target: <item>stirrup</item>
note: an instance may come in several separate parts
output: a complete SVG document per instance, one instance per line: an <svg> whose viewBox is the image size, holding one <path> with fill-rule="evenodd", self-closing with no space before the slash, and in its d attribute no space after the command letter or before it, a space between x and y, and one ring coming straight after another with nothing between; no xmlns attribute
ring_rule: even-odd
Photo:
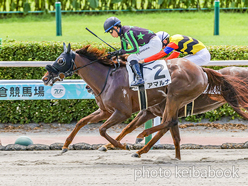
<svg viewBox="0 0 248 186"><path fill-rule="evenodd" d="M142 78L140 78L136 80L131 83L131 86L137 86L144 85L145 82L144 81Z"/></svg>

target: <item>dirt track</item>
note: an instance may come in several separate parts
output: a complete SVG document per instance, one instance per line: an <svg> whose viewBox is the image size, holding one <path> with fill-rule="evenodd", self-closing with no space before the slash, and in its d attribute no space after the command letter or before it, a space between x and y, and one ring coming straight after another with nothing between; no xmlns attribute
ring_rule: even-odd
<svg viewBox="0 0 248 186"><path fill-rule="evenodd" d="M248 179L248 149L232 149L228 150L220 149L206 149L202 150L182 150L182 161L174 160L174 150L153 150L138 159L130 157L136 151L109 151L105 153L97 151L70 151L62 156L55 156L61 151L0 151L0 165L1 169L0 178L0 185L8 186L11 185L15 186L40 185L60 185L111 185L115 186L140 185L171 185L187 186L198 185L216 185L221 186L234 185L238 185L242 186L247 185Z"/></svg>

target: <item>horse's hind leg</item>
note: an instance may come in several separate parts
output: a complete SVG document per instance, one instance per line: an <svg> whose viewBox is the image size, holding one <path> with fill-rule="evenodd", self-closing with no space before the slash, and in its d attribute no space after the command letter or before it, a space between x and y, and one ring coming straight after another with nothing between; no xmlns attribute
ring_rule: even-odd
<svg viewBox="0 0 248 186"><path fill-rule="evenodd" d="M147 121L156 117L151 111L147 110L141 110L136 117L127 125L117 137L115 140L117 141L121 141L126 135L130 133L141 125ZM113 148L113 145L110 143L105 145L101 148L104 150L107 150L107 148Z"/></svg>
<svg viewBox="0 0 248 186"><path fill-rule="evenodd" d="M139 157L142 155L140 154L147 153L156 142L170 129L168 128L164 128L166 129L163 129L157 132L157 133L144 147L134 154L133 153L132 157Z"/></svg>
<svg viewBox="0 0 248 186"><path fill-rule="evenodd" d="M148 142L148 144L144 146L141 150L132 155L134 157L140 157L142 153L147 153L154 144L170 129L170 131L172 135L175 147L176 154L175 157L180 160L181 160L180 149L180 138L178 124L174 124L176 123L172 121L173 122L169 122L168 125L173 125L169 128L170 127L166 127L158 132L152 139L152 140Z"/></svg>
<svg viewBox="0 0 248 186"><path fill-rule="evenodd" d="M177 125L173 125L170 129L170 130L173 140L175 148L175 153L176 151L175 158L176 158L180 160L181 159L180 150L180 139L181 141L180 136L178 123Z"/></svg>
<svg viewBox="0 0 248 186"><path fill-rule="evenodd" d="M152 134L163 129L164 129L165 125L165 123L164 125L162 120L162 123L160 125L154 126L150 128L146 129L138 135L136 139L136 143L139 143L144 140L145 137L147 137Z"/></svg>
<svg viewBox="0 0 248 186"><path fill-rule="evenodd" d="M179 104L183 102L183 98L173 96L169 96L167 100L167 101L163 115L162 122L163 123L155 127L150 128L145 130L140 134L137 136L143 138L157 131L159 131L144 147L133 155L133 157L140 157L141 154L146 153L147 153L156 142L172 127L178 125L178 111L181 105L182 104ZM180 159L180 156L177 157ZM176 135L176 131L175 129L175 133Z"/></svg>
<svg viewBox="0 0 248 186"><path fill-rule="evenodd" d="M76 135L81 128L86 125L90 123L96 123L102 120L104 120L108 118L111 114L107 112L103 111L100 109L98 109L98 110L87 116L83 118L79 121L77 123L75 127L71 133L67 138L64 144L62 149L62 153L66 152L68 150L68 146L69 146Z"/></svg>

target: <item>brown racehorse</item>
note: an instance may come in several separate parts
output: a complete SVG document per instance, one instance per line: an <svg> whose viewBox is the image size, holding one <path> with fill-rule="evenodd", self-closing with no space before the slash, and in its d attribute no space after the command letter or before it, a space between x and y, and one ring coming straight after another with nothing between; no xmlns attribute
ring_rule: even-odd
<svg viewBox="0 0 248 186"><path fill-rule="evenodd" d="M82 118L76 125L74 129L66 140L62 152L66 152L70 143L71 143L77 133L84 125L101 121L106 120L99 129L101 135L107 139L111 144L122 149L126 149L129 147L110 137L107 133L107 129L114 125L122 122L131 116L131 114L139 110L138 96L137 92L133 91L129 88L128 75L125 67L121 67L114 72L110 77L109 72L113 67L107 65L113 62L107 58L103 58L104 52L97 49L87 46L75 52L71 51L70 44L66 47L64 43L64 51L52 65L47 65L46 69L48 70L42 79L45 85L52 85L57 81L61 81L65 77L70 75L75 72L92 88L96 96L96 101L99 107L99 109L86 117ZM239 114L248 119L248 115L240 110L239 105L246 107L248 102L246 98L248 93L247 85L241 79L223 75L210 69L204 69L185 59L174 59L166 61L172 80L171 84L165 87L147 90L148 107L151 107L161 103L166 100L164 111L162 117L162 124L152 128L148 131L145 130L144 137L156 131L159 131L153 139L140 151L133 156L139 157L143 153L147 152L163 134L171 128L178 128L178 112L180 108L197 98L206 88L209 83L207 93L215 89L220 92L224 98ZM176 157L180 159L180 151L176 152Z"/></svg>
<svg viewBox="0 0 248 186"><path fill-rule="evenodd" d="M140 111L136 117L128 124L118 136L116 139L117 141L121 141L126 135L130 133L141 125L145 123L145 122L158 116L162 117L164 110L166 102L166 100L161 103L152 107L150 107L146 110L144 110ZM220 94L204 94L204 93L194 100L194 109L193 109L191 114L193 115L207 112L208 111L213 110L228 102L223 98L224 97ZM227 68L220 69L219 72L220 73L224 75L231 75L231 76L243 78L246 82L248 81L247 76L248 78L248 68L244 67L225 67ZM171 135L172 135L175 147L176 153L176 158L180 159L180 137L178 125L175 125L170 128ZM183 108L179 109L178 116L180 117L184 117L185 115L185 107L181 107ZM109 148L113 148L112 144L108 144L104 146L100 149L105 151ZM142 134L140 134L137 139L136 143L137 143L141 142L143 138Z"/></svg>
<svg viewBox="0 0 248 186"><path fill-rule="evenodd" d="M122 131L117 137L116 139L117 141L121 141L125 136L149 120L154 118L158 116L162 117L164 110L166 102L166 100L161 103L152 107L150 107L146 110L144 110L140 111L137 115ZM191 115L193 115L207 112L208 111L216 109L221 106L227 103L227 102L222 95L218 93L216 94L204 94L204 93L194 100L194 109L192 109L192 111ZM243 79L247 82L248 81L247 76L248 78L248 68L244 67L225 67L227 68L220 69L219 72L220 73L224 75L230 75L236 77L242 78ZM176 158L180 159L180 137L178 125L177 125L170 127L170 131L174 142L176 153ZM178 114L179 117L185 117L185 112L186 107L183 107L179 109ZM101 149L105 151L109 148L113 148L112 144L106 144L108 145L104 145ZM137 143L141 142L144 136L145 135L140 134L137 139L136 142Z"/></svg>

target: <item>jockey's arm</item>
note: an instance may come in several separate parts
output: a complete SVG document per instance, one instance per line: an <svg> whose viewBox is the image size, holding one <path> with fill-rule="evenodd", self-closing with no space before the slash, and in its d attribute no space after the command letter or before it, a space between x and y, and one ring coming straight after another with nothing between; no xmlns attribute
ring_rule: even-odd
<svg viewBox="0 0 248 186"><path fill-rule="evenodd" d="M165 58L165 60L174 59L174 58L178 58L178 57L180 54L180 52L174 51L169 57Z"/></svg>
<svg viewBox="0 0 248 186"><path fill-rule="evenodd" d="M165 56L174 50L178 48L178 44L177 46L176 44L172 42L170 43L162 50L158 53L154 55L144 59L144 61L145 63L160 59L161 58Z"/></svg>

